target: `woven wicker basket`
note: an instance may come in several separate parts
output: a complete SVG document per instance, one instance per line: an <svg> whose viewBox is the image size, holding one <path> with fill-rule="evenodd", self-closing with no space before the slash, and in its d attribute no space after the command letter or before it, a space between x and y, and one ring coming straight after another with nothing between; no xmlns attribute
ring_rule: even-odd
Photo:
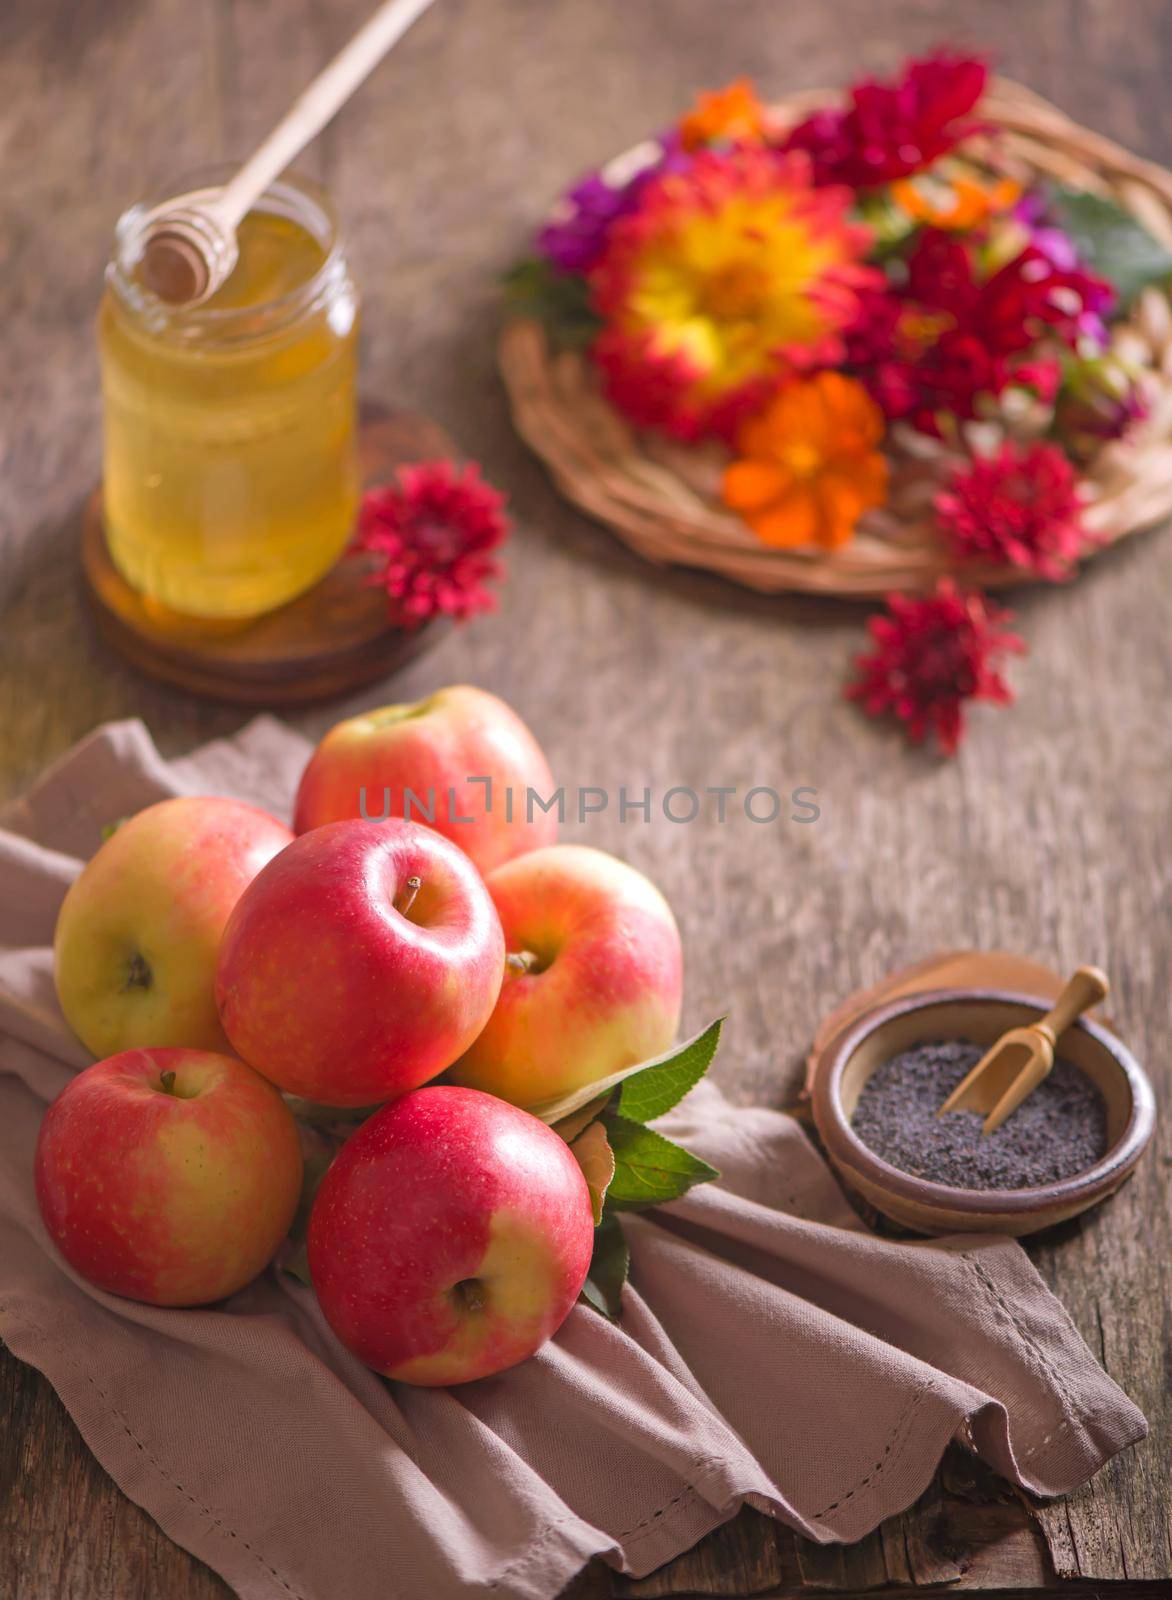
<svg viewBox="0 0 1172 1600"><path fill-rule="evenodd" d="M836 551L767 548L719 500L718 486L727 455L720 445L687 448L632 428L600 395L590 360L577 352L552 350L540 323L514 318L503 328L498 355L517 430L548 468L563 495L657 564L680 564L714 571L764 592L801 591L860 598L929 587L954 566L934 533L930 511L945 446L902 429L891 436L891 489L886 506L865 516L850 543ZM1116 199L1166 247L1172 248L1172 174L1073 122L1056 108L1020 85L997 79L979 107L983 122L998 129L998 162L1012 174L1028 180L1039 176ZM1165 291L1149 287L1139 296L1124 327L1131 358L1153 373L1155 397L1150 414L1124 441L1105 446L1085 472L1091 499L1085 519L1100 548L1172 515L1172 307ZM793 96L773 108L786 125L836 97L827 90ZM965 581L992 588L1022 581L1013 569L967 565Z"/></svg>

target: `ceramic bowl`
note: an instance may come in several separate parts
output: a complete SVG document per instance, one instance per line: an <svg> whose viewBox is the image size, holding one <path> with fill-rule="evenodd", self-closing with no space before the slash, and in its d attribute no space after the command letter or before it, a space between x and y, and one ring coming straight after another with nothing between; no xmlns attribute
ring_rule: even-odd
<svg viewBox="0 0 1172 1600"><path fill-rule="evenodd" d="M927 1234L976 1231L1022 1236L1066 1220L1111 1195L1133 1170L1152 1134L1155 1112L1153 1091L1146 1075L1126 1047L1099 1023L1083 1018L1062 1036L1058 1053L1083 1070L1099 1089L1106 1103L1108 1151L1096 1165L1069 1178L1039 1187L997 1191L955 1188L904 1172L872 1152L852 1131L851 1119L863 1086L878 1067L893 1056L918 1044L963 1038L988 1046L1009 1028L1033 1021L1050 1009L1047 1000L1008 991L937 990L886 1001L849 1026L830 1043L817 1063L811 1090L813 1115L823 1144L842 1181L883 1214L910 1229Z"/></svg>

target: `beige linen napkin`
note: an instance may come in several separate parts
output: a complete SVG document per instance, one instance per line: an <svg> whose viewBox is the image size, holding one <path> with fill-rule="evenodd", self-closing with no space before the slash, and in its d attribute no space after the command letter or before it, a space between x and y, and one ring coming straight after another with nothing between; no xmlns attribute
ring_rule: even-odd
<svg viewBox="0 0 1172 1600"><path fill-rule="evenodd" d="M772 1109L737 1109L704 1085L660 1125L722 1169L723 1179L660 1211L628 1219L633 1265L621 1327L580 1306L536 1358L497 1378L443 1392L390 1385L368 1372L334 1340L305 1285L274 1269L216 1309L162 1311L100 1293L76 1278L48 1243L35 1206L30 1166L42 1108L87 1058L62 1024L52 991L50 941L64 888L100 841L102 825L173 792L233 794L287 815L306 744L267 718L239 736L167 765L137 722L99 729L6 814L0 834L0 1333L17 1355L46 1373L101 1462L125 1492L249 1600L376 1600L423 1595L439 1600L482 1592L547 1600L595 1553L639 1575L681 1552L748 1501L818 1542L856 1540L920 1495L954 1434L1012 1481L1046 1496L1067 1492L1146 1431L1142 1415L1104 1374L1017 1244L974 1235L913 1244L877 1239L862 1226L796 1121Z"/></svg>

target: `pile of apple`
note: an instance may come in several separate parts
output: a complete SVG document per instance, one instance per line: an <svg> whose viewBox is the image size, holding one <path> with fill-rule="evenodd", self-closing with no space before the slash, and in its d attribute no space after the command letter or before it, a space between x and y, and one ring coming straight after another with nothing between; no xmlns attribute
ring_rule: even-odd
<svg viewBox="0 0 1172 1600"><path fill-rule="evenodd" d="M448 1384L488 1375L524 1359L557 1329L580 1293L590 1262L596 1220L585 1176L564 1140L528 1110L665 1050L675 1036L681 997L681 953L674 918L657 889L629 866L593 848L556 844L554 814L525 805L526 791L551 792L550 768L528 729L498 698L461 686L419 702L365 713L333 728L314 753L299 784L293 833L260 809L219 797L176 798L153 805L117 826L66 894L54 939L57 990L66 1019L98 1061L70 1082L45 1115L36 1155L37 1200L50 1235L73 1268L103 1290L166 1306L206 1305L239 1290L268 1264L288 1234L303 1188L303 1150L288 1095L329 1107L376 1107L335 1156L313 1200L307 1239L309 1274L325 1316L345 1346L378 1372L416 1384ZM435 796L433 824L402 820L407 790L417 807ZM363 820L364 804L388 820Z"/></svg>

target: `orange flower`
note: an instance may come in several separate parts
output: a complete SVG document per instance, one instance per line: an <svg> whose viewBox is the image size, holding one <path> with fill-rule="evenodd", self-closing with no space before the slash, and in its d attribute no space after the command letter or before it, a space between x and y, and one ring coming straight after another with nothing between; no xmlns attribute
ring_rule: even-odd
<svg viewBox="0 0 1172 1600"><path fill-rule="evenodd" d="M892 196L897 205L914 221L926 226L947 231L971 231L993 216L1008 211L1021 196L1021 185L1006 177L984 184L977 178L960 174L942 177L931 174L918 179L906 179L892 184Z"/></svg>
<svg viewBox="0 0 1172 1600"><path fill-rule="evenodd" d="M885 499L888 472L886 460L878 448L884 429L883 414L859 382L836 372L824 371L784 386L764 409L743 423L738 436L739 458L726 469L723 481L723 501L741 514L762 541L775 547L816 545L830 550L848 542L862 513Z"/></svg>
<svg viewBox="0 0 1172 1600"><path fill-rule="evenodd" d="M684 150L691 151L718 140L742 144L761 144L764 140L767 128L767 113L747 78L741 78L718 90L700 94L695 105L679 123L679 134Z"/></svg>

